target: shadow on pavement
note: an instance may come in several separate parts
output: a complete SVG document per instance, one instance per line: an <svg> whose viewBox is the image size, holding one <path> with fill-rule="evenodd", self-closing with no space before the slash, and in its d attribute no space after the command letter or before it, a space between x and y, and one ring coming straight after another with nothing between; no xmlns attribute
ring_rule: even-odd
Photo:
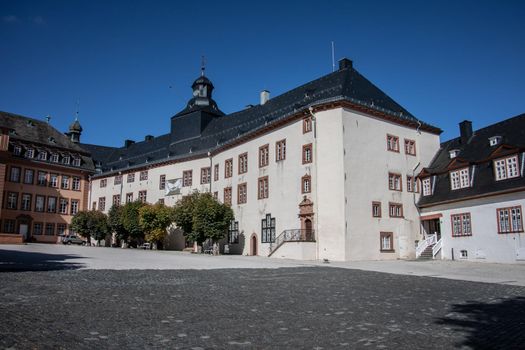
<svg viewBox="0 0 525 350"><path fill-rule="evenodd" d="M525 344L525 332L523 332L525 325L525 297L518 297L510 299L500 300L490 303L485 303L473 302L465 304L460 304L452 305L452 312L437 321L438 324L452 326L454 330L466 334L466 339L462 344L458 344L459 347L465 346L472 349L508 349L515 348L516 344Z"/></svg>
<svg viewBox="0 0 525 350"><path fill-rule="evenodd" d="M0 249L0 272L11 272L34 271L70 270L82 268L86 264L78 263L74 263L66 260L82 258L76 255L54 254L27 252L11 250L6 250Z"/></svg>

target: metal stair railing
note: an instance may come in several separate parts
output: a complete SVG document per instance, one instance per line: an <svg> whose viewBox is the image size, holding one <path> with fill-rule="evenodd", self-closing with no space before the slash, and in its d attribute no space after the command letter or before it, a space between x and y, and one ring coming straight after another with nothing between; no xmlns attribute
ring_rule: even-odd
<svg viewBox="0 0 525 350"><path fill-rule="evenodd" d="M314 230L296 229L289 229L282 231L276 238L274 243L270 243L270 251L268 256L270 256L280 247L286 242L315 242L315 234Z"/></svg>

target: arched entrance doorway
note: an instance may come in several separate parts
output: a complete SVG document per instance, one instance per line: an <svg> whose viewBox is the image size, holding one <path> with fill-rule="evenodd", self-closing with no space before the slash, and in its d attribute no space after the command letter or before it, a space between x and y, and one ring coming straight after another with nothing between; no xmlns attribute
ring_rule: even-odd
<svg viewBox="0 0 525 350"><path fill-rule="evenodd" d="M305 238L307 241L311 241L313 238L312 226L312 222L309 218L304 220L305 232Z"/></svg>
<svg viewBox="0 0 525 350"><path fill-rule="evenodd" d="M257 236L254 234L252 234L250 241L250 255L254 256L258 255L257 248Z"/></svg>
<svg viewBox="0 0 525 350"><path fill-rule="evenodd" d="M315 233L313 227L313 219L314 215L313 208L313 202L304 196L302 201L299 205L299 217L301 221L301 240L308 241L315 241Z"/></svg>

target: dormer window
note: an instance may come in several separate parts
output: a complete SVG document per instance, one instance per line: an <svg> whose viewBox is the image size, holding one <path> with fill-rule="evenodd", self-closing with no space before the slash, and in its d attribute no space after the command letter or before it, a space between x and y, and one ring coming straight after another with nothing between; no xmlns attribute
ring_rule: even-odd
<svg viewBox="0 0 525 350"><path fill-rule="evenodd" d="M30 148L27 149L25 154L26 158L30 158L30 159L34 158L34 149Z"/></svg>
<svg viewBox="0 0 525 350"><path fill-rule="evenodd" d="M431 195L431 184L430 177L429 177L422 180L422 188L423 196L427 196Z"/></svg>
<svg viewBox="0 0 525 350"><path fill-rule="evenodd" d="M81 159L79 158L74 158L73 161L73 165L76 166L80 166L81 164Z"/></svg>
<svg viewBox="0 0 525 350"><path fill-rule="evenodd" d="M454 190L460 189L462 188L466 188L470 186L469 172L469 168L463 168L463 169L452 171L451 170L450 175L451 189Z"/></svg>
<svg viewBox="0 0 525 350"><path fill-rule="evenodd" d="M461 150L455 149L451 150L449 152L450 159L456 158L459 155L460 151Z"/></svg>
<svg viewBox="0 0 525 350"><path fill-rule="evenodd" d="M52 137L50 137L48 138L49 142L54 143L56 143L56 140Z"/></svg>
<svg viewBox="0 0 525 350"><path fill-rule="evenodd" d="M22 147L17 145L15 146L14 146L13 150L13 154L19 156L17 155L21 155L22 151Z"/></svg>
<svg viewBox="0 0 525 350"><path fill-rule="evenodd" d="M50 161L56 163L57 163L59 159L59 155L56 153L52 153L50 157Z"/></svg>
<svg viewBox="0 0 525 350"><path fill-rule="evenodd" d="M495 146L501 143L502 137L500 136L494 136L489 138L489 142L490 146Z"/></svg>
<svg viewBox="0 0 525 350"><path fill-rule="evenodd" d="M47 152L45 151L40 151L38 154L38 160L41 160L46 161L47 159Z"/></svg>
<svg viewBox="0 0 525 350"><path fill-rule="evenodd" d="M64 156L62 159L62 163L65 165L69 165L70 163L70 158L71 160L70 156Z"/></svg>
<svg viewBox="0 0 525 350"><path fill-rule="evenodd" d="M518 165L518 155L514 155L509 157L498 159L494 161L494 167L495 177L496 181L504 180L505 179L514 178L520 176L520 173Z"/></svg>

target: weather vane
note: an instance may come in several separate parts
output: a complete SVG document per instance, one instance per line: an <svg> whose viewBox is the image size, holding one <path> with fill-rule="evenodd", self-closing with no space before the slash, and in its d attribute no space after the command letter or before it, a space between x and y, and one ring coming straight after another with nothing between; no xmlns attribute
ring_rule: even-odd
<svg viewBox="0 0 525 350"><path fill-rule="evenodd" d="M204 76L205 66L205 57L203 54L201 57L201 76Z"/></svg>

